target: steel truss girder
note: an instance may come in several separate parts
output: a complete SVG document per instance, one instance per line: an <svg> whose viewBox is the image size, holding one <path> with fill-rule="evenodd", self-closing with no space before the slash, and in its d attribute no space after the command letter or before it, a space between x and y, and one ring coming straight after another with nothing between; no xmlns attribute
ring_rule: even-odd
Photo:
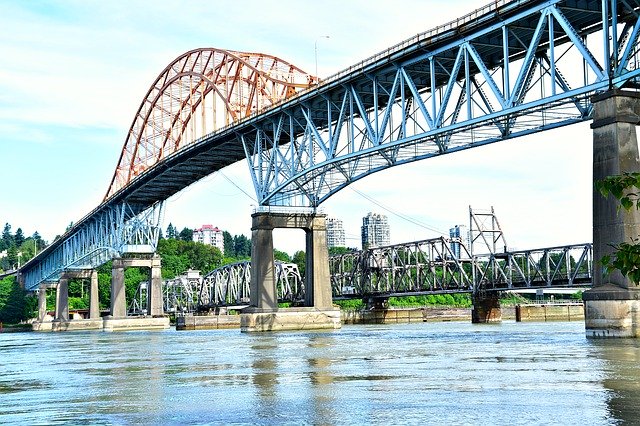
<svg viewBox="0 0 640 426"><path fill-rule="evenodd" d="M474 256L474 287L477 291L498 290L515 290L523 288L537 288L591 286L592 280L593 261L592 254L592 244L581 244L522 251Z"/></svg>
<svg viewBox="0 0 640 426"><path fill-rule="evenodd" d="M192 312L196 310L204 310L222 306L245 305L249 304L251 276L251 262L245 261L223 266L212 271L198 280L188 280L183 277L179 277L174 280L169 280L164 283L165 291L180 295L175 297L176 301L165 305L171 308L177 306L183 312ZM297 302L304 299L304 286L297 264L275 261L276 290L279 301Z"/></svg>
<svg viewBox="0 0 640 426"><path fill-rule="evenodd" d="M471 256L465 244L458 238L436 238L342 254L330 257L330 264L332 291L334 297L394 294L460 292L473 292L473 278ZM460 256L456 258L454 248L457 244L460 249Z"/></svg>
<svg viewBox="0 0 640 426"><path fill-rule="evenodd" d="M569 12L577 7L572 2L553 0L544 2L535 2L498 22L446 43L423 44L420 50L410 43L406 49L415 53L393 52L396 59L385 61L380 65L325 81L316 94L309 95L302 101L288 103L239 131L237 137L243 144L257 196L261 205L301 205L316 206L347 185L372 173L394 166L586 120L591 116L590 96L597 91L636 84L640 74L637 44L639 26L637 1L602 0L598 7L604 18L600 26L581 27L581 20Z"/></svg>
<svg viewBox="0 0 640 426"><path fill-rule="evenodd" d="M64 241L53 250L47 253L45 257L22 273L26 290L35 290L41 282L50 281L57 281L62 273L67 270L93 269L116 257L129 253L151 253L155 252L162 222L164 207L164 202L160 202L147 209L127 203L123 203L105 206L66 234L61 237Z"/></svg>
<svg viewBox="0 0 640 426"><path fill-rule="evenodd" d="M592 281L592 244L581 244L511 252L471 255L464 241L457 238L437 238L348 253L329 257L333 297L354 297L450 293L472 293L513 290L528 288L565 288L590 286ZM454 248L457 244L461 256L456 258Z"/></svg>

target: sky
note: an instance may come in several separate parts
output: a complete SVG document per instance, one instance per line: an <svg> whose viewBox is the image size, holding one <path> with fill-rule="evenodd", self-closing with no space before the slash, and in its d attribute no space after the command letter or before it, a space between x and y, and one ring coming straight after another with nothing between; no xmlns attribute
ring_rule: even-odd
<svg viewBox="0 0 640 426"><path fill-rule="evenodd" d="M0 209L0 225L7 223L29 235L36 231L48 242L63 233L68 224L79 220L101 202L107 190L134 115L153 80L179 55L194 48L209 47L271 54L314 73L316 42L319 77L328 77L392 45L485 5L487 0L405 0L399 3L379 0L332 1L194 1L0 0ZM322 206L327 214L343 221L349 247L360 247L361 218L371 211L388 215L392 244L437 237L456 224L469 224L469 208L488 210L493 206L510 248L525 249L588 242L592 239L592 138L588 122L388 169L358 181L327 200ZM251 216L256 201L246 162L241 162L209 176L167 200L163 229L170 223L179 228L211 224L232 233L250 236ZM304 248L303 231L276 230L274 246L291 254Z"/></svg>

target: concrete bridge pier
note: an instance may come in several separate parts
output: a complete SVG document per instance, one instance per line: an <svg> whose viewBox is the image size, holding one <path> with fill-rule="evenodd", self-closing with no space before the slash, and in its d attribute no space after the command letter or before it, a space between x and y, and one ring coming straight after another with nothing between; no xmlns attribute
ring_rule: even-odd
<svg viewBox="0 0 640 426"><path fill-rule="evenodd" d="M32 324L32 331L52 331L52 322L53 318L48 314L47 307L47 290L50 288L56 288L56 286L49 283L43 283L39 285L38 296L38 316Z"/></svg>
<svg viewBox="0 0 640 426"><path fill-rule="evenodd" d="M593 254L594 260L593 287L582 295L585 305L585 327L587 336L596 338L617 337L640 337L640 287L619 272L605 273L600 262L603 256L610 254L614 251L612 246L624 242L631 242L640 236L640 213L634 207L629 211L618 209L619 202L613 197L604 198L594 187L593 200ZM621 174L627 172L640 172L640 161L635 127L640 121L640 94L615 89L591 98L594 108L592 128L593 132L593 181L596 182L608 176Z"/></svg>
<svg viewBox="0 0 640 426"><path fill-rule="evenodd" d="M501 310L499 294L498 292L484 293L486 292L481 292L472 295L472 301L473 305L472 312L472 323L500 323L502 320Z"/></svg>
<svg viewBox="0 0 640 426"><path fill-rule="evenodd" d="M104 331L110 331L144 329L164 329L169 328L169 318L164 316L162 296L161 261L157 254L151 257L141 258L117 258L112 261L111 304L110 316L104 318ZM142 267L150 269L150 282L147 295L147 316L127 316L127 304L125 292L125 271L126 267Z"/></svg>
<svg viewBox="0 0 640 426"><path fill-rule="evenodd" d="M252 253L251 294L250 307L244 309L241 318L241 332L314 329L335 329L341 327L339 308L333 308L332 301L326 235L326 215L316 214L258 212L252 215ZM298 308L278 308L275 270L273 252L273 232L274 228L304 229L305 233L306 251L305 306Z"/></svg>
<svg viewBox="0 0 640 426"><path fill-rule="evenodd" d="M71 318L69 314L68 293L68 284L70 279L89 279L93 281L94 277L97 287L97 272L94 270L70 270L62 273L56 288L56 297L55 318L52 323L51 330L54 331L80 330L93 330L102 328L102 322L99 315L85 319L77 318ZM97 292L90 293L90 306L93 302L97 305ZM44 302L46 310L46 299Z"/></svg>

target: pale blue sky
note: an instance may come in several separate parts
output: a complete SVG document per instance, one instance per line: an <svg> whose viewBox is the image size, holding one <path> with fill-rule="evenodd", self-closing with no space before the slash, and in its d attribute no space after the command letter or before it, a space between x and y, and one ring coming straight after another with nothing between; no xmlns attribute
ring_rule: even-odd
<svg viewBox="0 0 640 426"><path fill-rule="evenodd" d="M0 222L21 228L29 235L38 230L47 241L63 231L68 223L84 216L103 199L134 115L152 80L178 55L196 47L213 47L273 54L313 73L315 41L324 34L331 38L318 40L319 75L328 76L411 36L448 21L485 4L487 0L411 1L276 1L96 1L92 0L28 1L0 0L0 185ZM587 123L391 169L357 182L354 187L388 207L445 232L456 223L468 224L468 205L484 210L494 205L510 246L530 248L591 241L591 134ZM253 201L218 173L176 195L168 202L164 228L170 222L181 228L211 223L234 234L250 234L250 217ZM401 219L347 188L323 204L327 214L343 219L350 246L359 246L360 219L372 210L389 215L392 243L438 236L434 232ZM302 233L276 232L276 247L289 252L302 248ZM223 172L253 195L246 164L240 163Z"/></svg>

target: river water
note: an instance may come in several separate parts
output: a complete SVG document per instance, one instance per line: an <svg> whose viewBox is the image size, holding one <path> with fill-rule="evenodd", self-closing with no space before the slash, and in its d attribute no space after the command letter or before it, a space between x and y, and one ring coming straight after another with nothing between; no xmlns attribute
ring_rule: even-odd
<svg viewBox="0 0 640 426"><path fill-rule="evenodd" d="M0 424L428 424L448 425L485 424L524 424L599 425L640 423L640 342L634 340L594 341L585 339L583 322L533 323L505 322L499 325L476 325L462 322L385 325L352 325L338 331L243 334L237 330L129 332L0 333Z"/></svg>

